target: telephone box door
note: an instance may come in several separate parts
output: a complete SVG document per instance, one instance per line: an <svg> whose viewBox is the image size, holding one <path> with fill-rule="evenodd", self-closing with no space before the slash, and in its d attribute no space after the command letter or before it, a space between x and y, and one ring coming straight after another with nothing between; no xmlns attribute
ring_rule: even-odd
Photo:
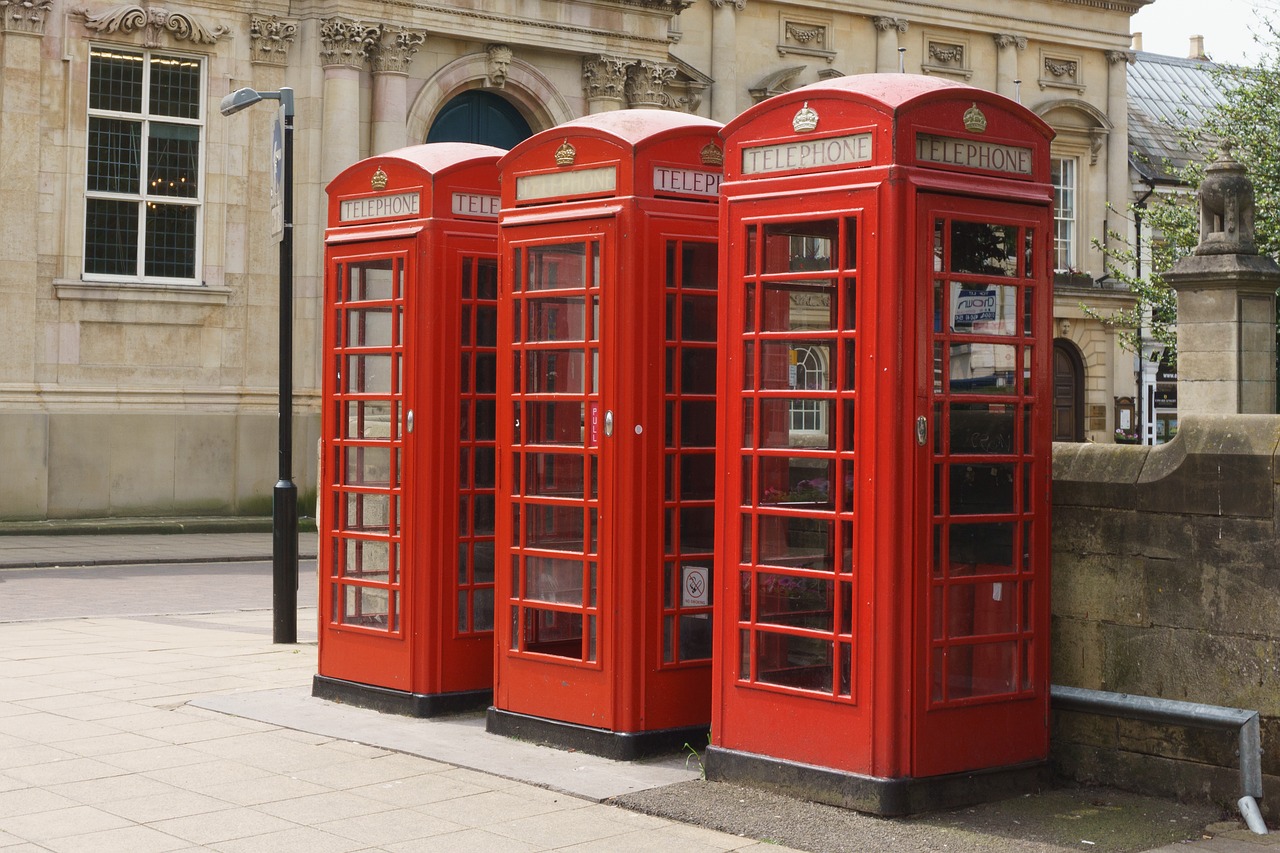
<svg viewBox="0 0 1280 853"><path fill-rule="evenodd" d="M412 373L405 356L413 350L407 318L413 316L412 297L405 283L415 280L413 240L394 242L365 242L330 249L325 302L323 403L328 419L323 467L320 523L331 546L321 552L320 563L330 594L321 598L322 624L331 626L326 635L330 677L404 690L410 688L412 660L405 612L412 600L414 580L404 569L410 564L400 520L411 517L403 484L409 478L409 379Z"/></svg>
<svg viewBox="0 0 1280 853"><path fill-rule="evenodd" d="M916 732L913 741L913 775L926 776L1042 759L1048 744L1048 588L1048 418L1036 410L1053 404L1046 382L1051 344L1048 266L1050 239L1048 207L921 195L918 210L922 294L918 340L926 343L917 378L926 403L917 472L920 535L912 537L923 552L915 563L923 575L924 594L917 597L917 625L924 629L918 643ZM1040 705L1044 713L1027 713L1027 702Z"/></svg>
<svg viewBox="0 0 1280 853"><path fill-rule="evenodd" d="M601 327L608 322L612 282L601 272L615 269L611 258L614 227L611 218L529 228L505 230L502 240L507 264L499 323L499 382L509 389L511 408L499 413L500 487L510 498L511 509L497 518L498 582L503 604L497 614L500 659L495 687L497 708L518 707L523 713L596 727L610 727L613 714L609 675L613 650L601 639L612 635L604 622L615 617L611 605L609 526L602 521L611 510L605 453L611 441L610 356L601 342L613 337Z"/></svg>

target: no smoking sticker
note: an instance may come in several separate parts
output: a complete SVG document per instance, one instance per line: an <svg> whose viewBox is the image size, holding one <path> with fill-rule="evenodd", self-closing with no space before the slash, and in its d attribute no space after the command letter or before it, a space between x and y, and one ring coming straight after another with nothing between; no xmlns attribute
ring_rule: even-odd
<svg viewBox="0 0 1280 853"><path fill-rule="evenodd" d="M707 606L709 602L709 581L710 569L706 567L694 566L683 566L682 571L682 607L689 607Z"/></svg>

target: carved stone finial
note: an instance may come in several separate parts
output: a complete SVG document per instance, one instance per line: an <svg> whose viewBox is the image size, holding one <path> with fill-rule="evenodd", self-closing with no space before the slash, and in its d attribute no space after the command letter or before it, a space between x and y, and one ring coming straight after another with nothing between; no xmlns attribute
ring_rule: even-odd
<svg viewBox="0 0 1280 853"><path fill-rule="evenodd" d="M48 14L52 6L52 0L0 0L0 32L10 32L43 35Z"/></svg>
<svg viewBox="0 0 1280 853"><path fill-rule="evenodd" d="M426 33L420 30L385 25L381 25L376 28L378 34L376 40L369 45L367 50L372 72L379 73L407 74L412 58L425 41Z"/></svg>
<svg viewBox="0 0 1280 853"><path fill-rule="evenodd" d="M187 14L149 6L125 5L100 13L84 12L86 28L99 33L112 34L121 32L126 34L142 30L144 46L150 48L159 47L161 35L167 32L172 39L207 45L215 44L224 35L230 31L228 27L220 25L208 26Z"/></svg>
<svg viewBox="0 0 1280 853"><path fill-rule="evenodd" d="M506 44L492 44L487 47L487 75L489 84L497 88L502 88L506 81L513 55L513 50Z"/></svg>
<svg viewBox="0 0 1280 853"><path fill-rule="evenodd" d="M360 69L369 57L371 50L381 36L381 28L356 21L336 17L322 21L320 30L321 42L321 63L325 66L345 66Z"/></svg>
<svg viewBox="0 0 1280 853"><path fill-rule="evenodd" d="M1200 243L1193 252L1197 255L1233 254L1256 255L1254 186L1244 167L1231 156L1233 142L1223 140L1218 159L1207 167L1199 192L1200 224Z"/></svg>
<svg viewBox="0 0 1280 853"><path fill-rule="evenodd" d="M297 23L293 21L283 20L274 15L269 18L253 17L250 22L251 60L254 63L283 66L287 64L288 54L297 34Z"/></svg>

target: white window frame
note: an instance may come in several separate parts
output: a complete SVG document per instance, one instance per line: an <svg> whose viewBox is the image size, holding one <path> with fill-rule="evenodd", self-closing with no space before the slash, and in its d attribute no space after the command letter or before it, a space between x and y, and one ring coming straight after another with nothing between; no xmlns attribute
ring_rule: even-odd
<svg viewBox="0 0 1280 853"><path fill-rule="evenodd" d="M1080 159L1073 156L1053 156L1051 178L1054 188L1054 246L1055 270L1061 272L1075 271L1079 266L1078 247L1080 196Z"/></svg>
<svg viewBox="0 0 1280 853"><path fill-rule="evenodd" d="M83 171L85 210L80 222L81 279L86 282L202 286L204 241L205 195L208 180L206 114L208 66L206 57L170 50L96 43L89 46L90 56L85 93L85 161ZM193 241L194 258L191 277L146 275L146 245L147 235L145 210L139 209L137 251L133 274L88 272L88 226L89 204L92 199L132 202L138 205L159 204L189 206L195 209ZM138 191L130 193L91 191L89 187L90 129L94 118L118 119L141 122L138 171ZM151 195L146 192L150 131L152 121L196 127L199 138L197 149L197 191L193 196ZM137 113L95 109L91 105L93 78L93 57L99 50L140 55L144 64L141 85L141 109ZM199 67L198 96L194 119L152 114L150 84L152 59L158 55L197 63Z"/></svg>

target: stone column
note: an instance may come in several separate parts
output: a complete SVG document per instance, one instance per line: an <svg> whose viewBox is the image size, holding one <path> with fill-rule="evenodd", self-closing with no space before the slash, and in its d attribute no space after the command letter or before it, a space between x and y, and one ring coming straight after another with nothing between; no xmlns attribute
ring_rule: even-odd
<svg viewBox="0 0 1280 853"><path fill-rule="evenodd" d="M739 113L737 101L739 89L737 61L736 14L745 9L746 0L710 0L713 9L711 57L711 76L714 80L711 93L711 118L726 124Z"/></svg>
<svg viewBox="0 0 1280 853"><path fill-rule="evenodd" d="M372 47L379 38L381 28L341 18L331 18L321 22L321 64L324 72L322 114L321 184L325 185L344 169L361 158L360 111L360 75Z"/></svg>
<svg viewBox="0 0 1280 853"><path fill-rule="evenodd" d="M0 381L28 383L33 381L36 361L37 296L50 288L47 280L41 289L37 272L39 253L55 253L50 235L39 235L40 224L51 224L51 217L40 215L40 184L42 42L51 0L0 6L0 125L0 225L0 316L6 319L5 335L0 340Z"/></svg>
<svg viewBox="0 0 1280 853"><path fill-rule="evenodd" d="M634 60L602 55L602 56L583 59L583 74L589 113L594 114L623 108L625 101L625 85L628 67L633 64Z"/></svg>
<svg viewBox="0 0 1280 853"><path fill-rule="evenodd" d="M872 22L876 30L876 64L874 69L878 72L893 73L899 71L899 36L906 33L908 28L908 20L884 16L877 16L872 18Z"/></svg>
<svg viewBox="0 0 1280 853"><path fill-rule="evenodd" d="M1228 143L1208 168L1200 191L1201 239L1193 254L1178 261L1163 277L1176 290L1178 298L1178 409L1180 414L1275 414L1276 395L1275 348L1276 289L1280 284L1280 266L1269 257L1258 254L1254 237L1254 187L1244 168L1231 157Z"/></svg>
<svg viewBox="0 0 1280 853"><path fill-rule="evenodd" d="M996 63L996 92L1010 99L1015 99L1017 94L1015 80L1020 79L1018 68L1018 54L1027 47L1027 38L1004 33L993 35L997 50Z"/></svg>
<svg viewBox="0 0 1280 853"><path fill-rule="evenodd" d="M380 28L380 38L371 51L371 65L373 76L370 155L382 153L404 147L409 144L406 130L408 106L407 83L407 72L413 56L425 41L425 32L384 26Z"/></svg>
<svg viewBox="0 0 1280 853"><path fill-rule="evenodd" d="M1131 194L1128 162L1128 144L1127 121L1128 110L1127 87L1127 65L1135 59L1135 55L1128 51L1107 51L1106 56L1108 64L1107 115L1113 123L1105 141L1107 160L1106 185L1106 198L1115 201L1129 198ZM1123 234L1127 231L1127 224L1118 221L1108 221L1104 232L1108 244L1113 243L1112 232ZM1096 256L1093 263L1101 265L1102 259ZM1121 236L1120 243L1126 239Z"/></svg>

